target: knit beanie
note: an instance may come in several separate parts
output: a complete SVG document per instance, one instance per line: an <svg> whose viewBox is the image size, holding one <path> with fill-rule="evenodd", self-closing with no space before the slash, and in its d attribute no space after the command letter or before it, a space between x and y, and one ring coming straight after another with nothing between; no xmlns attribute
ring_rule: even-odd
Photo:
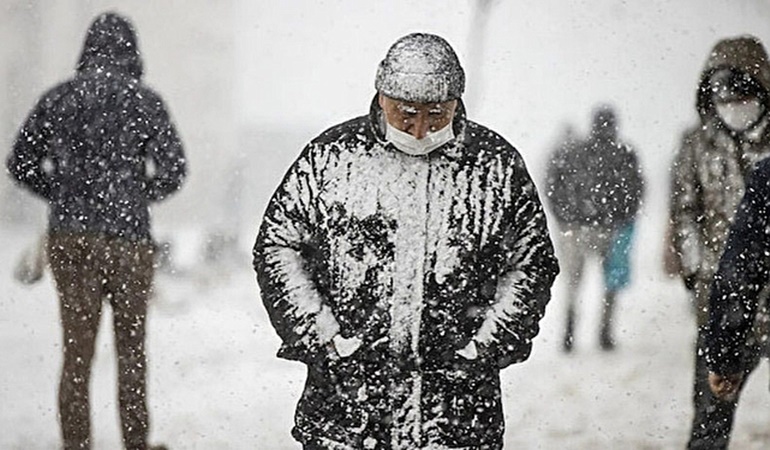
<svg viewBox="0 0 770 450"><path fill-rule="evenodd" d="M443 38L432 34L414 33L401 38L393 44L379 65L374 83L378 92L392 98L409 102L426 103L436 103L459 99L464 91L465 83L465 75L456 54L451 47Z"/></svg>

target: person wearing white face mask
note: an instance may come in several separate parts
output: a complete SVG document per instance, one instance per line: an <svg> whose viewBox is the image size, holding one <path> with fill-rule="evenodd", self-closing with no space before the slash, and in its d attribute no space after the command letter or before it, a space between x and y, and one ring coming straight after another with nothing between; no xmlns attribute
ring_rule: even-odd
<svg viewBox="0 0 770 450"><path fill-rule="evenodd" d="M764 114L764 106L758 98L750 98L745 100L741 99L730 101L716 103L715 107L718 115L729 130L740 133L745 132L757 124Z"/></svg>
<svg viewBox="0 0 770 450"><path fill-rule="evenodd" d="M442 37L416 32L397 40L378 67L370 113L331 128L312 141L291 167L267 207L254 250L254 264L264 304L283 343L278 356L307 364L309 377L298 406L292 435L307 449L501 449L504 429L499 370L527 359L558 268L540 199L520 154L500 135L467 119L461 98L466 77L454 50Z"/></svg>
<svg viewBox="0 0 770 450"><path fill-rule="evenodd" d="M736 139L741 140L751 139L747 134L762 123L767 107L767 94L762 88L758 81L745 72L735 68L721 68L715 70L710 77L710 83L712 94L714 109L717 118L725 128L731 132Z"/></svg>
<svg viewBox="0 0 770 450"><path fill-rule="evenodd" d="M442 145L454 139L454 134L450 123L437 131L430 131L422 138L418 139L411 134L403 131L387 123L386 126L386 139L394 145L398 149L408 154L415 156L426 155Z"/></svg>
<svg viewBox="0 0 770 450"><path fill-rule="evenodd" d="M745 190L746 181L759 161L770 156L770 129L768 122L770 83L770 65L765 49L759 40L752 36L740 36L719 41L710 54L701 75L697 93L696 105L701 121L686 134L672 167L670 216L671 255L676 257L674 264L693 299L698 332L694 353L695 371L693 391L694 413L688 449L719 449L728 447L739 389L731 390L736 395L719 398L709 389L709 366L716 371L711 377L713 387L732 383L736 377L743 379L758 365L761 352L757 344L766 336L766 330L757 329L760 335L746 341L737 357L739 373L720 374L720 368L707 361L706 331L709 315L709 293L713 277L726 244L729 229Z"/></svg>

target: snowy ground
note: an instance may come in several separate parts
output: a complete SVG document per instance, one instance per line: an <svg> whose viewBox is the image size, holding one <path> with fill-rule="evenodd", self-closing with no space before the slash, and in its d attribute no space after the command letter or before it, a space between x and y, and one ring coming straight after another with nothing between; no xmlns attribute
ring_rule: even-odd
<svg viewBox="0 0 770 450"><path fill-rule="evenodd" d="M695 332L683 288L660 275L654 239L640 236L636 283L622 298L618 314L619 351L607 355L596 348L598 274L593 267L583 289L582 318L578 328L576 352L566 357L560 350L562 312L561 289L550 305L531 360L503 372L507 422L506 449L673 449L685 447L690 421L691 346ZM173 449L299 449L289 436L294 406L305 379L303 366L274 358L278 343L262 308L247 256L231 268L191 267L184 276L159 275L149 320L150 396L153 441L165 443ZM31 231L0 228L0 248L4 248L0 272L0 286L5 294L0 300L0 352L3 362L0 379L0 449L49 449L58 447L59 432L56 417L56 389L60 360L60 333L57 302L49 275L34 286L23 286L11 278L14 259L33 238ZM115 364L108 315L104 315L92 381L92 411L95 449L120 449L115 400ZM736 449L770 448L770 400L767 363L763 362L747 387L739 409L733 443Z"/></svg>

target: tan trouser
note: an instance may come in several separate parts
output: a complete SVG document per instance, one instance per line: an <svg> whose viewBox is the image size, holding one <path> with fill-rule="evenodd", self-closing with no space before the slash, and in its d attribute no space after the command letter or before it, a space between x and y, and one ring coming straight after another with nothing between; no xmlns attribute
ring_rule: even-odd
<svg viewBox="0 0 770 450"><path fill-rule="evenodd" d="M613 231L606 231L586 226L576 226L562 228L557 236L557 250L562 276L567 276L570 293L574 294L581 282L586 260L592 254L597 256L603 261L612 243ZM575 295L568 295L567 299L572 299Z"/></svg>
<svg viewBox="0 0 770 450"><path fill-rule="evenodd" d="M118 397L124 445L128 449L145 449L148 431L148 416L146 402L146 361L144 348L147 305L153 277L152 244L145 242L133 242L118 238L89 234L52 233L48 241L49 260L60 299L60 310L63 333L64 359L59 392L59 408L64 449L81 449L90 447L89 379L103 301L108 300L112 307L115 339L118 361Z"/></svg>

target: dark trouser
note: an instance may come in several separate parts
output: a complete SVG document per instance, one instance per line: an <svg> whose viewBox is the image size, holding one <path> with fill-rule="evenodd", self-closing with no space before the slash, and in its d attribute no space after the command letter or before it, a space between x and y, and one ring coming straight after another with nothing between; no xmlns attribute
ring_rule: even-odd
<svg viewBox="0 0 770 450"><path fill-rule="evenodd" d="M60 310L63 333L64 359L59 392L59 409L64 449L90 449L89 379L103 301L107 298L112 306L115 340L118 359L118 398L124 445L128 449L146 449L148 429L148 416L145 396L146 362L144 346L147 305L153 277L152 245L147 242L131 242L123 239L90 234L52 233L48 243L49 259L60 299Z"/></svg>
<svg viewBox="0 0 770 450"><path fill-rule="evenodd" d="M699 332L696 345L695 358L695 371L693 397L695 409L688 449L724 449L728 448L734 417L738 401L722 401L716 398L711 392L708 381L708 370L705 359L703 332ZM757 348L748 348L744 357L744 377L740 389L742 390L750 373L756 368L760 360L761 351Z"/></svg>

